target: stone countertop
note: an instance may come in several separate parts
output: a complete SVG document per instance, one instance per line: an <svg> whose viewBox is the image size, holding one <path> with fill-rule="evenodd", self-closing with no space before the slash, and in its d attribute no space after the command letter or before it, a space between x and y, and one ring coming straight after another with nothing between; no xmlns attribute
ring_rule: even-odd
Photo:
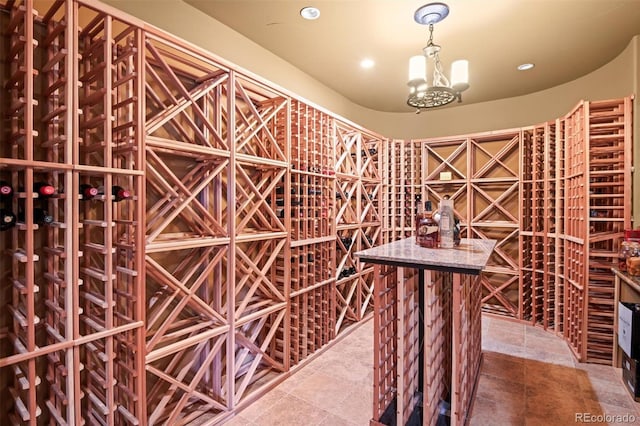
<svg viewBox="0 0 640 426"><path fill-rule="evenodd" d="M625 282L636 291L640 293L640 276L633 276L629 274L629 273L625 271L621 271L618 267L612 267L611 269L614 274L618 275L621 280Z"/></svg>
<svg viewBox="0 0 640 426"><path fill-rule="evenodd" d="M415 243L415 236L380 246L360 251L354 254L363 262L385 264L423 269L430 269L473 274L479 274L485 267L497 242L497 240L462 238L460 246L452 249L439 248L435 249L423 248Z"/></svg>

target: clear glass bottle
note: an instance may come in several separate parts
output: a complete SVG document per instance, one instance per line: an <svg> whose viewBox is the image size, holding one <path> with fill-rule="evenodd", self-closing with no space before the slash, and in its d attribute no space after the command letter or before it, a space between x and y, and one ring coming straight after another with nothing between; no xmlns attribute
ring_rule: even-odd
<svg viewBox="0 0 640 426"><path fill-rule="evenodd" d="M449 199L443 199L441 201L439 210L440 214L439 226L440 248L454 248L454 234L455 220L453 208L453 200Z"/></svg>

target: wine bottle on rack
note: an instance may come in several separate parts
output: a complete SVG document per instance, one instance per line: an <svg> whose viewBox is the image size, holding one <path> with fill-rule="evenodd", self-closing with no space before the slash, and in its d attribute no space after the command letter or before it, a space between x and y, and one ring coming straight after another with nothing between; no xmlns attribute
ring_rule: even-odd
<svg viewBox="0 0 640 426"><path fill-rule="evenodd" d="M53 216L49 215L47 211L43 209L39 208L34 208L33 215L33 217L34 223L40 226L48 225L52 223L53 221Z"/></svg>
<svg viewBox="0 0 640 426"><path fill-rule="evenodd" d="M341 237L341 241L345 248L349 249L352 243L352 238L348 237Z"/></svg>
<svg viewBox="0 0 640 426"><path fill-rule="evenodd" d="M4 200L3 201L11 199L13 195L13 188L9 182L4 181L0 181L0 200Z"/></svg>
<svg viewBox="0 0 640 426"><path fill-rule="evenodd" d="M93 186L89 184L81 184L79 188L79 194L82 195L82 199L85 200L90 200L94 198L99 192L98 188Z"/></svg>
<svg viewBox="0 0 640 426"><path fill-rule="evenodd" d="M122 187L117 185L113 185L112 190L113 202L119 202L125 200L130 199L132 195L130 191ZM104 187L102 186L98 188L98 194L105 195Z"/></svg>
<svg viewBox="0 0 640 426"><path fill-rule="evenodd" d="M40 226L48 225L53 222L53 216L49 215L47 211L41 208L33 208L33 223ZM25 215L22 210L18 215L18 221L25 223Z"/></svg>
<svg viewBox="0 0 640 426"><path fill-rule="evenodd" d="M130 191L119 186L115 185L113 186L112 187L112 195L114 198L114 202L118 202L129 199L131 198L131 194Z"/></svg>
<svg viewBox="0 0 640 426"><path fill-rule="evenodd" d="M55 194L56 192L55 188L53 186L46 182L38 182L34 183L33 188L34 193L37 193L40 198L47 198Z"/></svg>
<svg viewBox="0 0 640 426"><path fill-rule="evenodd" d="M0 209L0 231L4 231L9 229L16 225L16 215L11 211L7 209Z"/></svg>

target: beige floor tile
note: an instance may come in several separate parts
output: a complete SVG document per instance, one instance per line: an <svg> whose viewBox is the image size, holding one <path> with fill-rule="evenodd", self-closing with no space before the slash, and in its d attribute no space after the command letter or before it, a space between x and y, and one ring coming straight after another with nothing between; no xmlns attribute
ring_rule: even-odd
<svg viewBox="0 0 640 426"><path fill-rule="evenodd" d="M469 422L470 426L495 426L500 424L516 426L524 426L524 404L516 405L484 398L480 396L476 396L475 402Z"/></svg>
<svg viewBox="0 0 640 426"><path fill-rule="evenodd" d="M279 400L257 418L254 422L260 426L306 426L319 424L330 414L318 407L303 400L290 395L287 395Z"/></svg>
<svg viewBox="0 0 640 426"><path fill-rule="evenodd" d="M334 414L330 414L322 420L317 426L365 426L369 423L358 423L344 419Z"/></svg>
<svg viewBox="0 0 640 426"><path fill-rule="evenodd" d="M333 376L321 372L317 372L299 383L289 391L289 394L320 407L328 407L333 406L351 395L355 391L361 391L352 384L347 384L344 380L340 380Z"/></svg>
<svg viewBox="0 0 640 426"><path fill-rule="evenodd" d="M227 422L223 424L225 424L225 426L253 426L256 424L241 415L236 415Z"/></svg>
<svg viewBox="0 0 640 426"><path fill-rule="evenodd" d="M266 411L267 411L275 404L285 397L288 394L284 392L277 388L272 390L255 402L240 412L242 417L250 421L255 421L259 417Z"/></svg>

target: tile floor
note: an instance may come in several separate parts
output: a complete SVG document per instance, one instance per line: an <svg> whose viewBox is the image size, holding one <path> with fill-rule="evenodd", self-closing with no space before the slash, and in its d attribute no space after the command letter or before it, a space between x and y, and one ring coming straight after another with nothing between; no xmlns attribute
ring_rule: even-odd
<svg viewBox="0 0 640 426"><path fill-rule="evenodd" d="M619 370L607 366L577 363L563 340L538 328L506 320L484 316L483 321L483 362L471 418L470 425L560 426L578 424L575 416L581 414L593 424L594 416L603 415L633 415L636 419L635 424L640 424L640 403L635 403L623 386ZM255 425L302 426L320 425L333 426L367 426L371 415L372 395L372 321L368 321L304 367L227 423L233 426ZM624 424L612 422L607 424Z"/></svg>

